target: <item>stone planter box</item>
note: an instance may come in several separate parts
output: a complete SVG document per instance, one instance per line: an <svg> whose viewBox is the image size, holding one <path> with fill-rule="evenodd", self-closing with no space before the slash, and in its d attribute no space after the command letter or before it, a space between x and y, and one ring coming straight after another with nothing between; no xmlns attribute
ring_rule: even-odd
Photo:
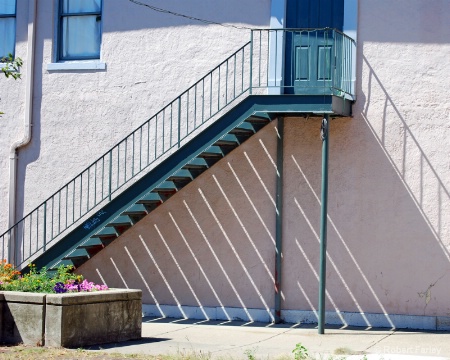
<svg viewBox="0 0 450 360"><path fill-rule="evenodd" d="M14 292L0 292L0 342L13 344L20 343L31 345L40 345L60 347L80 347L90 345L124 341L141 338L142 308L142 290L111 289L106 291L57 294L49 294Z"/></svg>

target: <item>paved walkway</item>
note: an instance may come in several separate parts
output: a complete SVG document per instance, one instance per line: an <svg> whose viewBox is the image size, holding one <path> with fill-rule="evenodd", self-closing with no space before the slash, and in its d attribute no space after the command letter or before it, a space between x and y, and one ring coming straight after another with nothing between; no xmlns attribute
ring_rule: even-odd
<svg viewBox="0 0 450 360"><path fill-rule="evenodd" d="M362 328L326 329L326 335L318 335L316 328L309 326L300 326L289 324L276 325L256 323L182 320L144 318L142 329L142 340L100 346L90 349L122 353L165 354L208 354L213 358L250 359L252 355L257 359L273 359L287 355L293 359L292 351L297 343L304 345L310 355L316 355L317 359L328 359L328 355L333 354L335 359L343 359L344 355L335 355L344 352L355 355L345 355L346 359L363 359L365 353L367 360L440 359L450 359L450 332L391 331L387 329L366 329Z"/></svg>

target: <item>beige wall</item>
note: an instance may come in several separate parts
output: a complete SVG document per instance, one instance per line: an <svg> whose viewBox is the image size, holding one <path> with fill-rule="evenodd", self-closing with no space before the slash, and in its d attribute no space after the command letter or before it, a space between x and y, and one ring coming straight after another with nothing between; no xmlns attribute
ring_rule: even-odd
<svg viewBox="0 0 450 360"><path fill-rule="evenodd" d="M148 304L243 307L267 309L273 308L274 268L275 200L276 125L272 123L231 153L154 211L112 244L78 269L86 278L98 281L104 281L111 287L143 288L143 302Z"/></svg>
<svg viewBox="0 0 450 360"><path fill-rule="evenodd" d="M20 150L18 163L17 208L18 219L41 203L119 141L157 112L235 51L250 40L250 32L246 27L267 27L270 19L270 0L238 1L210 1L206 6L204 1L154 1L151 5L230 26L224 26L204 23L176 16L156 12L128 1L116 0L105 0L103 5L101 54L100 61L106 63L106 70L70 70L48 71L47 66L55 60L53 55L56 45L56 0L37 1L36 38L36 53L32 139L30 144ZM26 66L29 58L27 52L28 0L17 0L17 36L16 55L24 60L23 79L19 81L1 79L0 96L0 109L6 113L1 119L0 147L0 234L8 228L9 149L13 142L22 137L25 102Z"/></svg>
<svg viewBox="0 0 450 360"><path fill-rule="evenodd" d="M381 1L360 0L358 21L357 100L353 107L353 118L331 120L329 194L327 310L376 313L450 316L449 292L450 262L450 169L448 143L450 136L450 104L447 97L450 84L449 2L441 0L423 1L419 0ZM85 265L78 270L94 281L105 281L110 285L143 288L145 303L266 308L273 308L275 209L274 205L276 172L271 160L276 159L276 139L273 124L232 153ZM26 201L25 208L30 208L118 140L127 130L139 124L203 73L248 39L247 32L216 26L202 26L147 13L128 4L122 13L106 9L101 58L108 64L106 72L84 73L50 73L45 70L51 59L52 15L43 8L48 3L40 2L41 33L37 41L41 49L37 67L43 70L38 77L37 89L33 143L20 155L20 190ZM319 137L320 119L286 118L284 155L285 183L283 270L283 309L310 310L317 307L319 235L321 143ZM221 4L224 8L207 8L222 21L257 26L268 24L270 2L236 2L235 6ZM19 130L10 118L6 119L8 132L2 132L1 207L6 207L6 148ZM8 105L5 111L14 114L24 108L20 101L16 107ZM130 24L129 17L138 19L136 27L127 28L116 24ZM17 82L10 86L20 96L23 83ZM1 92L2 99L11 99L12 95ZM24 46L19 44L18 55L24 54ZM220 223L216 222L208 203Z"/></svg>

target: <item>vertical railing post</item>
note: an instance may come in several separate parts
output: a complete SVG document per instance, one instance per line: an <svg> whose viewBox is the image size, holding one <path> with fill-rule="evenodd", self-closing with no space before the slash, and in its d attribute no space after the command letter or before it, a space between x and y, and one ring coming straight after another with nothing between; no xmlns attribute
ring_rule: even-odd
<svg viewBox="0 0 450 360"><path fill-rule="evenodd" d="M178 99L178 148L180 148L181 138L181 95Z"/></svg>
<svg viewBox="0 0 450 360"><path fill-rule="evenodd" d="M108 188L109 188L108 193L108 201L111 201L112 185L112 149L109 153L109 171Z"/></svg>
<svg viewBox="0 0 450 360"><path fill-rule="evenodd" d="M327 237L327 208L328 186L328 159L329 137L329 115L325 115L322 121L321 131L322 145L322 177L321 200L320 236L320 268L319 291L319 301L318 334L324 334L325 314L326 275L326 259Z"/></svg>
<svg viewBox="0 0 450 360"><path fill-rule="evenodd" d="M250 63L250 68L249 75L250 73L249 86L249 94L252 94L252 85L253 67L253 30L251 30L250 49L250 58L249 65Z"/></svg>
<svg viewBox="0 0 450 360"><path fill-rule="evenodd" d="M44 204L44 210L43 223L44 221L43 228L43 250L46 251L46 240L47 222L47 201L45 201Z"/></svg>
<svg viewBox="0 0 450 360"><path fill-rule="evenodd" d="M15 266L17 266L16 260L16 256L17 236L17 232L16 225L11 228L9 232L8 253L8 262Z"/></svg>

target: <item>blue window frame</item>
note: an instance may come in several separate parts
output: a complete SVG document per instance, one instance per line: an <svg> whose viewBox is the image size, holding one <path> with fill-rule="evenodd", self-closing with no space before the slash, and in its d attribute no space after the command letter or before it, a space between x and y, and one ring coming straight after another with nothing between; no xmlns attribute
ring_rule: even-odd
<svg viewBox="0 0 450 360"><path fill-rule="evenodd" d="M1 0L0 3L0 59L6 57L11 53L14 57L15 49L16 25L16 0Z"/></svg>
<svg viewBox="0 0 450 360"><path fill-rule="evenodd" d="M59 9L58 49L58 60L73 60L96 59L100 59L101 30L102 0L60 0Z"/></svg>

